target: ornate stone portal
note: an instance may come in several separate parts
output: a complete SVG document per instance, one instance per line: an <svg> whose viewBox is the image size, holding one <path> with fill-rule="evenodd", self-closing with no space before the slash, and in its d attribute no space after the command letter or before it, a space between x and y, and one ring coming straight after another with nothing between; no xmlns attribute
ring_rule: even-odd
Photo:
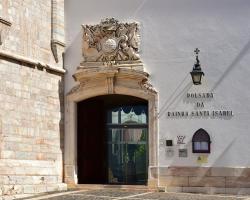
<svg viewBox="0 0 250 200"><path fill-rule="evenodd" d="M65 182L71 184L77 184L77 150L76 139L77 135L76 124L76 118L77 102L93 97L101 95L114 94L120 94L138 97L148 101L149 125L149 156L148 185L156 186L158 177L151 176L151 172L157 167L158 160L157 143L158 139L157 127L158 129L157 112L158 98L157 93L148 80L149 74L144 71L142 63L139 56L139 36L138 23L120 23L113 18L102 20L99 25L87 25L83 26L83 56L84 60L77 69L73 77L78 83L68 94L66 98L66 111L65 160Z"/></svg>

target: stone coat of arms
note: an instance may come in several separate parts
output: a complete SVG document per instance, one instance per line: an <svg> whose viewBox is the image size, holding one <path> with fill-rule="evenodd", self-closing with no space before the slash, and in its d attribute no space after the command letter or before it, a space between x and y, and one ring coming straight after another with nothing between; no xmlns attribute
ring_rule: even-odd
<svg viewBox="0 0 250 200"><path fill-rule="evenodd" d="M140 60L139 53L138 55L140 37L138 29L138 23L132 22L134 23L119 23L117 19L112 18L108 18L101 21L101 23L97 25L83 25L83 52L84 62L100 62L123 61L136 61Z"/></svg>

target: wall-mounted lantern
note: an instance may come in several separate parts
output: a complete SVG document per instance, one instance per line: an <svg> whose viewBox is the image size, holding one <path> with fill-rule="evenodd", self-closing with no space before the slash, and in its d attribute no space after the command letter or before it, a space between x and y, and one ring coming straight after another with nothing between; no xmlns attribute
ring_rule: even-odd
<svg viewBox="0 0 250 200"><path fill-rule="evenodd" d="M196 54L196 63L194 65L193 69L190 73L194 84L196 85L200 85L201 83L201 79L203 75L204 77L204 74L201 69L200 65L200 61L199 60L198 55L200 51L197 47L194 51Z"/></svg>

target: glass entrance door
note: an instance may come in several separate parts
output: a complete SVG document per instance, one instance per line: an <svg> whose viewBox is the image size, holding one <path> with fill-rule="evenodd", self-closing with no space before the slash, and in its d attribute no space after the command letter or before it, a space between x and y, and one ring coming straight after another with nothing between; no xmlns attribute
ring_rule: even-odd
<svg viewBox="0 0 250 200"><path fill-rule="evenodd" d="M131 107L125 106L109 110L108 114L109 123L107 124L108 164L108 180L110 184L146 184L147 180L148 156L148 139L147 116L147 110L146 106L129 106Z"/></svg>

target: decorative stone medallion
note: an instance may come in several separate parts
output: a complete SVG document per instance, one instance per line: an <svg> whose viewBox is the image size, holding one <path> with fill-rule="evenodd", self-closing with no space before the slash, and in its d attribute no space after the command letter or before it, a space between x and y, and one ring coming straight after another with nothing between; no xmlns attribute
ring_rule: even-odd
<svg viewBox="0 0 250 200"><path fill-rule="evenodd" d="M115 51L117 47L117 43L115 39L111 38L106 40L102 43L102 50L106 53L110 53L114 51L114 49Z"/></svg>

